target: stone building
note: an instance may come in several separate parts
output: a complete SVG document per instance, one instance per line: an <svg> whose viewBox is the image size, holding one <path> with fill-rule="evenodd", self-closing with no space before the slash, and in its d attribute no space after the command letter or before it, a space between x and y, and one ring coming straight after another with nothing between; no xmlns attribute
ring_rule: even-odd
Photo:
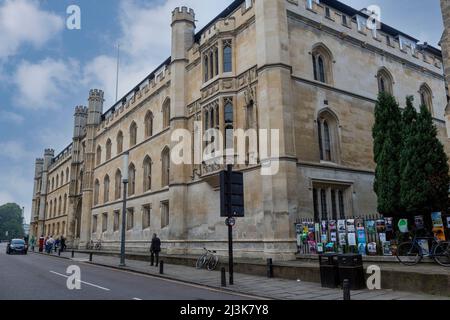
<svg viewBox="0 0 450 320"><path fill-rule="evenodd" d="M103 248L119 249L122 208L123 153L129 152L127 203L127 250L148 250L151 235L156 232L162 240L164 250L169 253L199 253L204 246L225 255L227 251L227 229L220 215L218 174L225 166L205 161L195 164L173 164L169 155L177 145L171 138L178 128L188 130L193 137L202 129L216 128L224 132L224 146L236 147L225 131L229 129L277 129L279 134L279 157L275 159L263 154L256 155L257 163L238 164L233 168L244 172L246 217L238 219L234 229L235 255L242 257L274 257L278 259L291 259L296 251L294 221L300 217L321 217L336 218L376 213L376 196L373 191L374 170L372 134L375 101L379 91L389 91L403 107L406 95L414 95L416 102L425 103L432 113L446 152L450 154L445 125L446 95L442 56L439 50L385 24L380 24L378 29L368 29L369 12L356 10L337 1L285 0L236 0L204 28L196 32L194 11L185 7L174 9L172 16L172 55L120 101L104 112L102 91L91 90L87 106L75 108L73 142L61 155L54 157L52 150L46 150L43 160L37 160L33 204L33 231L38 234L64 233L72 244L82 247L90 240L102 239ZM245 148L246 158L255 157L251 150L255 143L259 147L268 139L260 134ZM261 175L261 166L276 163L279 169L275 175ZM201 129L194 124L201 121Z"/></svg>

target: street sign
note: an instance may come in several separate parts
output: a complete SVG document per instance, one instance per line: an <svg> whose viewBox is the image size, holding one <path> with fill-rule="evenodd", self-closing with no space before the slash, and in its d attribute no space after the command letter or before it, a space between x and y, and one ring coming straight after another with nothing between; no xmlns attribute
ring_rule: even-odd
<svg viewBox="0 0 450 320"><path fill-rule="evenodd" d="M227 226L229 226L234 227L236 223L236 219L232 217L231 218L227 218L225 222Z"/></svg>
<svg viewBox="0 0 450 320"><path fill-rule="evenodd" d="M244 217L245 213L244 206L244 181L242 172L232 172L230 178L230 174L226 171L222 171L220 174L220 199L221 217Z"/></svg>

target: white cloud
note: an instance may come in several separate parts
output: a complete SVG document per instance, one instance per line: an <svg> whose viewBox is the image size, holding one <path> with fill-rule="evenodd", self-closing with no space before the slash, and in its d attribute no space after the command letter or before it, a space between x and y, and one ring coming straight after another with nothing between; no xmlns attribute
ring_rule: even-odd
<svg viewBox="0 0 450 320"><path fill-rule="evenodd" d="M22 124L24 121L24 117L19 114L13 112L5 111L0 111L0 122L8 123L12 123L18 125Z"/></svg>
<svg viewBox="0 0 450 320"><path fill-rule="evenodd" d="M19 65L13 77L13 81L20 92L15 96L15 102L20 106L29 109L38 109L55 108L59 107L65 97L78 88L77 82L81 81L80 76L79 65L77 61L73 60L63 61L48 58L38 63L31 63L27 61L22 61Z"/></svg>
<svg viewBox="0 0 450 320"><path fill-rule="evenodd" d="M64 22L62 18L52 13L40 10L38 2L33 0L5 0L0 7L0 61L1 61L17 53L22 45L29 44L37 48L41 47L64 28Z"/></svg>
<svg viewBox="0 0 450 320"><path fill-rule="evenodd" d="M11 140L13 141L0 142L0 157L15 160L22 160L31 156L32 158L32 153L26 148L22 142L18 141L15 141Z"/></svg>

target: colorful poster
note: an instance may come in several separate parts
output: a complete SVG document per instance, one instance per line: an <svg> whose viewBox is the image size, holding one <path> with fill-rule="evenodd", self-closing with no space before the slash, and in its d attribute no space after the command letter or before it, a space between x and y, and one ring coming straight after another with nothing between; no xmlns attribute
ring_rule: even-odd
<svg viewBox="0 0 450 320"><path fill-rule="evenodd" d="M415 222L416 229L420 230L424 229L424 218L421 214L420 216L415 216L414 220Z"/></svg>
<svg viewBox="0 0 450 320"><path fill-rule="evenodd" d="M331 232L330 234L331 242L332 242L336 243L337 241L337 233L335 232Z"/></svg>
<svg viewBox="0 0 450 320"><path fill-rule="evenodd" d="M364 256L367 254L366 251L366 244L364 243L359 243L358 246L358 253Z"/></svg>
<svg viewBox="0 0 450 320"><path fill-rule="evenodd" d="M366 236L364 228L363 230L357 230L358 242L359 244L364 243L365 245L367 241L366 240Z"/></svg>
<svg viewBox="0 0 450 320"><path fill-rule="evenodd" d="M408 220L406 219L400 219L398 223L398 227L400 232L403 233L408 233Z"/></svg>
<svg viewBox="0 0 450 320"><path fill-rule="evenodd" d="M362 219L356 219L355 222L356 226L356 230L365 230L364 224L364 220Z"/></svg>
<svg viewBox="0 0 450 320"><path fill-rule="evenodd" d="M380 243L383 243L387 241L386 237L386 233L379 233L379 237Z"/></svg>
<svg viewBox="0 0 450 320"><path fill-rule="evenodd" d="M311 254L315 254L317 253L317 249L316 242L314 241L308 241L309 251Z"/></svg>
<svg viewBox="0 0 450 320"><path fill-rule="evenodd" d="M449 228L450 230L450 217L447 217L447 228Z"/></svg>
<svg viewBox="0 0 450 320"><path fill-rule="evenodd" d="M347 243L346 234L344 233L339 233L339 244L345 246Z"/></svg>
<svg viewBox="0 0 450 320"><path fill-rule="evenodd" d="M355 231L355 220L353 219L348 219L346 222L347 231L350 233L356 232Z"/></svg>
<svg viewBox="0 0 450 320"><path fill-rule="evenodd" d="M375 242L372 242L368 244L367 247L368 254L374 256L372 255L377 255L377 246Z"/></svg>
<svg viewBox="0 0 450 320"><path fill-rule="evenodd" d="M338 220L338 229L339 233L345 233L346 231L346 221L344 220Z"/></svg>
<svg viewBox="0 0 450 320"><path fill-rule="evenodd" d="M348 233L348 242L349 246L354 246L358 245L356 243L356 234L354 233Z"/></svg>
<svg viewBox="0 0 450 320"><path fill-rule="evenodd" d="M393 228L393 218L391 217L386 217L385 220L386 232L390 232L394 231Z"/></svg>
<svg viewBox="0 0 450 320"><path fill-rule="evenodd" d="M327 228L328 230L327 225L327 221L321 221L321 229L322 233L327 233Z"/></svg>
<svg viewBox="0 0 450 320"><path fill-rule="evenodd" d="M321 242L325 244L328 243L328 238L327 233L323 233L321 236Z"/></svg>
<svg viewBox="0 0 450 320"><path fill-rule="evenodd" d="M384 256L391 256L393 255L391 247L391 243L390 241L386 241L382 243L383 253Z"/></svg>
<svg viewBox="0 0 450 320"><path fill-rule="evenodd" d="M366 226L368 234L372 235L376 234L376 230L375 221L373 220L367 220L366 222Z"/></svg>
<svg viewBox="0 0 450 320"><path fill-rule="evenodd" d="M376 229L378 233L384 233L386 230L385 220L384 219L380 219L376 221Z"/></svg>
<svg viewBox="0 0 450 320"><path fill-rule="evenodd" d="M427 256L429 255L429 244L427 239L420 239L422 240L418 240L418 244L421 249L422 255Z"/></svg>
<svg viewBox="0 0 450 320"><path fill-rule="evenodd" d="M320 254L324 252L324 247L323 243L318 243L317 246L317 253L318 253Z"/></svg>
<svg viewBox="0 0 450 320"><path fill-rule="evenodd" d="M442 227L443 227L442 215L441 212L435 212L431 214L432 221L433 227L437 228Z"/></svg>
<svg viewBox="0 0 450 320"><path fill-rule="evenodd" d="M329 228L330 232L334 232L338 229L337 228L336 220L330 220L329 223Z"/></svg>

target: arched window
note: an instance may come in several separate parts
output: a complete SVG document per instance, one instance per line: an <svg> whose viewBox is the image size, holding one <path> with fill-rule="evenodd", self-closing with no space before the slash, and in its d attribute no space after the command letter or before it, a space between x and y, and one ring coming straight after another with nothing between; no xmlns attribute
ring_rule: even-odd
<svg viewBox="0 0 450 320"><path fill-rule="evenodd" d="M106 143L106 161L110 160L111 158L112 153L111 152L112 147L112 143L110 139L108 139Z"/></svg>
<svg viewBox="0 0 450 320"><path fill-rule="evenodd" d="M54 204L53 213L53 217L56 217L57 209L57 199L55 199L54 202L53 206Z"/></svg>
<svg viewBox="0 0 450 320"><path fill-rule="evenodd" d="M170 127L171 110L170 109L170 99L166 99L166 101L164 102L162 110L163 114L163 123L164 129Z"/></svg>
<svg viewBox="0 0 450 320"><path fill-rule="evenodd" d="M214 51L214 56L215 60L214 58L215 70L215 75L216 77L219 73L219 52L217 46Z"/></svg>
<svg viewBox="0 0 450 320"><path fill-rule="evenodd" d="M312 58L314 78L317 82L318 81L329 84L333 83L332 71L333 57L330 50L322 44L318 44L313 48L312 53Z"/></svg>
<svg viewBox="0 0 450 320"><path fill-rule="evenodd" d="M148 191L152 189L152 161L150 157L148 156L146 156L143 163L143 168L144 174L143 179L144 177L143 184L143 188L144 192Z"/></svg>
<svg viewBox="0 0 450 320"><path fill-rule="evenodd" d="M110 202L109 201L110 179L108 175L106 175L104 179L104 203Z"/></svg>
<svg viewBox="0 0 450 320"><path fill-rule="evenodd" d="M51 199L49 204L47 201L47 217L50 218L51 218L52 212L52 201Z"/></svg>
<svg viewBox="0 0 450 320"><path fill-rule="evenodd" d="M205 110L204 115L204 124L205 128L204 129L205 131L209 129L209 111L207 110Z"/></svg>
<svg viewBox="0 0 450 320"><path fill-rule="evenodd" d="M51 189L54 190L55 186L54 182L55 184L55 180L53 176L52 181L52 185Z"/></svg>
<svg viewBox="0 0 450 320"><path fill-rule="evenodd" d="M94 205L98 205L99 203L99 194L100 184L98 179L95 180L94 189Z"/></svg>
<svg viewBox="0 0 450 320"><path fill-rule="evenodd" d="M121 198L122 188L122 178L121 171L119 170L117 170L115 176L115 199L117 200Z"/></svg>
<svg viewBox="0 0 450 320"><path fill-rule="evenodd" d="M145 117L145 135L147 138L153 136L153 113L150 111L148 111Z"/></svg>
<svg viewBox="0 0 450 320"><path fill-rule="evenodd" d="M136 172L135 167L132 163L129 167L129 174L128 191L128 195L134 195L135 193L135 182Z"/></svg>
<svg viewBox="0 0 450 320"><path fill-rule="evenodd" d="M225 41L223 44L223 72L232 72L232 46L230 41Z"/></svg>
<svg viewBox="0 0 450 320"><path fill-rule="evenodd" d="M434 115L433 112L432 96L432 92L430 88L427 84L424 84L420 87L419 94L420 92L421 104L422 105L426 106L429 111L432 114L430 115Z"/></svg>
<svg viewBox="0 0 450 320"><path fill-rule="evenodd" d="M318 133L320 153L320 160L323 161L338 163L340 158L339 147L338 122L336 116L331 112L326 110L319 114L317 122Z"/></svg>
<svg viewBox="0 0 450 320"><path fill-rule="evenodd" d="M129 132L130 136L130 147L135 146L137 142L137 126L135 122L132 122Z"/></svg>
<svg viewBox="0 0 450 320"><path fill-rule="evenodd" d="M116 139L117 145L117 155L121 154L123 151L123 135L122 131L119 131L119 132Z"/></svg>
<svg viewBox="0 0 450 320"><path fill-rule="evenodd" d="M162 152L161 158L162 164L162 187L164 187L169 186L170 180L170 151L168 147L166 147Z"/></svg>
<svg viewBox="0 0 450 320"><path fill-rule="evenodd" d="M214 60L215 62L214 56L214 52L212 51L208 54L210 55L209 59L210 63L210 78L212 79L214 76Z"/></svg>
<svg viewBox="0 0 450 320"><path fill-rule="evenodd" d="M225 132L225 149L232 149L234 145L234 114L233 105L230 99L225 104L224 110Z"/></svg>
<svg viewBox="0 0 450 320"><path fill-rule="evenodd" d="M61 185L63 185L65 181L64 180L64 171L62 171L61 174Z"/></svg>
<svg viewBox="0 0 450 320"><path fill-rule="evenodd" d="M58 210L58 216L61 215L62 211L62 198L60 195L59 199Z"/></svg>
<svg viewBox="0 0 450 320"><path fill-rule="evenodd" d="M65 194L64 197L64 211L63 211L65 215L67 212L67 194Z"/></svg>
<svg viewBox="0 0 450 320"><path fill-rule="evenodd" d="M391 95L393 95L393 80L392 76L389 71L385 68L383 68L379 70L377 74L378 86L379 93L385 92Z"/></svg>
<svg viewBox="0 0 450 320"><path fill-rule="evenodd" d="M96 164L99 165L101 164L101 153L102 151L100 146L97 147L96 156Z"/></svg>
<svg viewBox="0 0 450 320"><path fill-rule="evenodd" d="M68 183L70 179L69 172L69 168L67 168L66 171L66 182Z"/></svg>
<svg viewBox="0 0 450 320"><path fill-rule="evenodd" d="M205 55L204 58L204 82L207 82L209 79L209 60L208 55Z"/></svg>

